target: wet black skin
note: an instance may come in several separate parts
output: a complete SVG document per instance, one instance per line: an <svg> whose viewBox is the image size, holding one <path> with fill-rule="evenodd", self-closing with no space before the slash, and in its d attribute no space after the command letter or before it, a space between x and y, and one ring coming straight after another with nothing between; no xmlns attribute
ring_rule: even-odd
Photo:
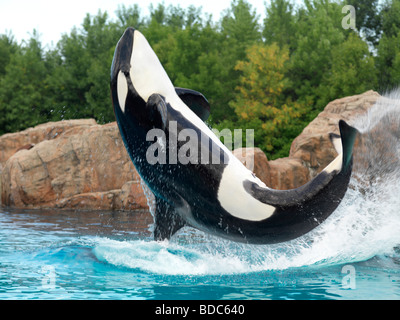
<svg viewBox="0 0 400 320"><path fill-rule="evenodd" d="M201 130L169 105L161 95L153 94L146 103L135 90L130 79L130 61L134 29L128 28L120 40L115 51L111 72L111 93L115 115L123 141L134 165L142 178L155 195L157 204L154 236L156 240L168 239L184 225L189 225L204 231L232 241L256 244L271 244L291 240L307 233L326 220L337 207L346 193L352 170L352 151L356 130L349 126L343 121L339 123L343 147L343 166L341 172L322 173L303 187L293 190L268 192L249 181L244 181L243 186L247 192L260 201L275 206L276 210L271 217L261 221L250 221L234 217L222 207L217 197L219 185L225 168L223 150L217 147L220 164L150 164L146 159L146 151L156 141L146 141L148 131L155 128L165 131L167 159L169 159L169 152L177 152L169 142L170 138L177 140L171 129L171 121L177 122L177 133L186 128L194 129L199 138L199 155L202 142L210 151L214 149L211 140L205 141L200 139ZM117 93L117 75L120 70L124 73L128 83L128 93L124 113L120 109ZM193 105L200 105L204 97L195 97ZM191 109L203 118L209 115L205 112L196 111ZM178 141L177 150L187 141ZM185 101L183 96L184 90L177 93ZM186 104L191 105L193 101L188 99Z"/></svg>

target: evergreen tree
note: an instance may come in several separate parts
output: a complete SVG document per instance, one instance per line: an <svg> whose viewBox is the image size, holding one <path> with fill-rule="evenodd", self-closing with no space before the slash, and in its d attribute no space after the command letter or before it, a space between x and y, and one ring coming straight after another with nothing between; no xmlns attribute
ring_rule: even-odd
<svg viewBox="0 0 400 320"><path fill-rule="evenodd" d="M46 69L43 57L43 50L37 33L34 29L31 39L9 57L9 61L5 68L5 74L0 80L0 107L1 111L0 128L1 133L17 131L39 123L44 122L48 119L48 112L44 105Z"/></svg>
<svg viewBox="0 0 400 320"><path fill-rule="evenodd" d="M378 44L376 61L378 74L379 87L381 91L388 91L399 86L400 84L400 0L387 0L381 12L382 36Z"/></svg>
<svg viewBox="0 0 400 320"><path fill-rule="evenodd" d="M293 5L290 0L272 0L270 4L266 9L266 17L264 21L264 26L263 35L267 44L277 43L280 47L287 46L290 48L290 53L294 49L294 45L295 25L295 15Z"/></svg>
<svg viewBox="0 0 400 320"><path fill-rule="evenodd" d="M380 15L379 0L346 0L346 4L351 5L355 8L356 14L356 28L364 38L365 37L368 42L375 46L379 41L381 33L381 22Z"/></svg>
<svg viewBox="0 0 400 320"><path fill-rule="evenodd" d="M17 51L18 45L15 43L14 38L12 34L2 34L4 35L0 35L0 77L4 76L6 72L6 67L8 64L12 55Z"/></svg>
<svg viewBox="0 0 400 320"><path fill-rule="evenodd" d="M330 101L339 97L343 97L362 93L368 90L373 89L377 86L377 78L375 72L375 66L373 56L370 54L367 43L362 40L356 33L352 32L346 41L336 46L332 49L332 67L330 72L325 76L323 81L326 89L326 95L325 100Z"/></svg>
<svg viewBox="0 0 400 320"><path fill-rule="evenodd" d="M309 117L308 121L312 120L325 106L329 101L326 95L326 88L322 81L325 76L329 74L332 67L332 52L333 48L342 43L346 37L345 32L352 32L342 28L341 23L343 16L341 12L342 8L339 4L324 0L305 0L305 7L300 9L297 13L298 17L295 30L294 40L294 50L291 56L289 76L293 83L293 87L295 94L295 98L308 103L312 102L314 105L314 112L308 113Z"/></svg>
<svg viewBox="0 0 400 320"><path fill-rule="evenodd" d="M141 15L141 11L139 5L137 4L132 5L134 6L127 7L124 5L120 5L116 11L116 15L118 18L117 24L121 30L125 30L128 27L132 27L136 29L139 29L144 26L145 22Z"/></svg>
<svg viewBox="0 0 400 320"><path fill-rule="evenodd" d="M254 128L255 132L255 143L265 151L270 159L272 159L286 155L289 151L291 142L299 132L293 129L296 125L296 120L307 110L299 104L284 96L284 91L291 84L285 75L289 58L289 50L285 47L281 49L275 43L271 45L255 44L247 49L247 60L238 62L236 69L242 71L243 75L240 78L240 84L237 89L237 93L234 100L231 102L231 106L235 111L244 127Z"/></svg>
<svg viewBox="0 0 400 320"><path fill-rule="evenodd" d="M261 41L261 29L258 23L258 17L252 8L251 4L243 0L233 0L230 7L225 13L221 21L221 32L224 39L217 50L219 52L218 56L214 53L213 58L218 58L217 63L221 63L220 70L222 72L218 80L219 82L223 83L224 88L221 92L220 98L218 96L217 108L212 109L212 117L214 122L218 123L224 120L233 121L237 121L236 115L232 113L229 107L229 102L233 99L234 91L239 82L240 71L234 69L237 61L243 60L246 56L246 49L255 43ZM227 70L222 70L223 67Z"/></svg>

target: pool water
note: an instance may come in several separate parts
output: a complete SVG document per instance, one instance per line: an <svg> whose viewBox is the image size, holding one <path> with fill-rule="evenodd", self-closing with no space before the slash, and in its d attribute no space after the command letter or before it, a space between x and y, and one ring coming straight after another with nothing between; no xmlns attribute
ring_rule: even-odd
<svg viewBox="0 0 400 320"><path fill-rule="evenodd" d="M337 220L330 221L331 226L302 239L274 246L258 246L239 244L208 236L191 228L184 229L170 241L158 242L152 240L149 228L151 217L147 212L111 212L31 210L11 210L2 208L0 212L0 299L163 299L185 300L290 299L400 299L400 251L396 249L393 234L375 238L375 248L371 248L371 243L352 242L344 235L326 235L330 228L339 229L346 224ZM376 234L364 226L360 235L357 229L352 229L354 237L367 237Z"/></svg>

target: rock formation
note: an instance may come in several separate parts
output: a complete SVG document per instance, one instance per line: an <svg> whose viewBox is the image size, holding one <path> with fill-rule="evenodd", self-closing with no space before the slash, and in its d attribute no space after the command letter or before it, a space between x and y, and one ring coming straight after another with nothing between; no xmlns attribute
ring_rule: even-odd
<svg viewBox="0 0 400 320"><path fill-rule="evenodd" d="M6 145L18 149L16 141L20 141L22 145L33 141L37 144L28 150L24 149L13 154L3 166L2 181L2 203L7 206L20 207L32 207L36 208L45 207L89 209L129 209L146 208L147 203L140 186L139 177L126 152L115 123L104 125L97 125L94 120L72 120L62 126L63 122L39 126L20 133L21 137L16 134L2 136ZM43 141L37 141L37 136L44 137ZM12 144L6 140L11 137ZM48 135L48 132L57 133Z"/></svg>
<svg viewBox="0 0 400 320"><path fill-rule="evenodd" d="M97 124L94 119L85 119L81 120L68 120L57 122L50 122L39 125L33 128L29 128L23 131L15 133L10 133L0 136L0 163L4 163L15 153L21 149L26 149L45 140L51 140L55 139L61 135L66 134L71 135L79 132L84 129Z"/></svg>
<svg viewBox="0 0 400 320"><path fill-rule="evenodd" d="M63 121L43 124L17 133L7 134L0 137L0 192L3 205L22 208L62 208L118 210L148 209L147 201L141 186L140 178L132 164L124 148L116 123L99 125L92 119ZM310 123L292 143L289 157L270 161L260 149L235 150L234 154L262 180L270 187L278 189L286 189L295 188L307 182L335 158L336 153L329 139L329 132L338 133L338 120L343 119L350 123L370 108L380 96L377 92L369 91L363 94L336 100L328 104L315 120ZM242 156L243 151L247 151L247 157Z"/></svg>

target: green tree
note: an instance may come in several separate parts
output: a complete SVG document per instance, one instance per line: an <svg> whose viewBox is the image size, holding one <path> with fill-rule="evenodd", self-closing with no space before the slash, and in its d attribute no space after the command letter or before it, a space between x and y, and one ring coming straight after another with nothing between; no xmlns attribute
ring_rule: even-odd
<svg viewBox="0 0 400 320"><path fill-rule="evenodd" d="M251 4L244 0L233 0L230 7L221 20L221 25L222 33L233 42L231 47L235 52L235 57L241 60L245 58L247 47L253 44L253 43L261 40L260 26L258 23L258 16L252 8Z"/></svg>
<svg viewBox="0 0 400 320"><path fill-rule="evenodd" d="M240 84L237 88L237 92L234 99L230 104L238 116L241 122L245 127L249 126L255 130L255 144L263 149L271 159L287 155L293 138L299 133L296 129L300 129L295 121L307 110L304 107L288 98L285 98L284 92L290 86L290 82L285 75L287 71L289 56L289 51L287 47L281 48L275 43L271 45L255 44L248 48L246 60L238 62L235 68L244 74L240 77Z"/></svg>
<svg viewBox="0 0 400 320"><path fill-rule="evenodd" d="M0 35L0 77L4 76L6 72L6 67L8 64L12 55L15 53L18 47L14 40L14 38L12 34L2 34L4 35Z"/></svg>
<svg viewBox="0 0 400 320"><path fill-rule="evenodd" d="M142 28L140 27L144 26L145 22L141 15L141 11L139 5L137 4L132 5L134 6L127 7L124 5L120 5L116 11L116 15L118 19L117 23L119 26L122 31L128 27L133 27L137 29Z"/></svg>
<svg viewBox="0 0 400 320"><path fill-rule="evenodd" d="M266 17L264 21L264 26L263 35L267 44L277 43L281 47L285 46L289 46L291 53L294 45L295 25L295 21L296 17L294 13L294 10L292 2L288 0L272 0L270 4L266 9Z"/></svg>
<svg viewBox="0 0 400 320"><path fill-rule="evenodd" d="M108 14L100 12L95 16L86 15L81 30L74 28L69 35L64 34L58 45L60 59L56 59L53 55L53 61L58 61L58 65L53 66L51 75L48 79L49 90L54 94L53 104L52 109L56 110L54 114L57 115L61 114L67 118L94 118L100 123L111 122L114 118L109 99L109 73L116 41L121 35L120 27L117 24L108 22Z"/></svg>
<svg viewBox="0 0 400 320"><path fill-rule="evenodd" d="M391 0L385 2L384 6L381 12L382 32L382 36L379 42L377 49L376 66L377 64L379 86L380 90L385 91L391 90L399 86L400 80L400 0Z"/></svg>
<svg viewBox="0 0 400 320"><path fill-rule="evenodd" d="M343 43L346 37L345 32L352 32L342 28L341 23L343 16L341 11L342 5L325 0L305 0L305 7L300 9L297 14L298 16L296 26L294 50L290 58L290 71L289 76L293 83L294 93L294 98L308 103L312 102L314 105L313 111L308 114L308 121L312 120L325 106L328 102L326 94L326 88L323 82L324 77L329 74L332 67L332 52L333 48Z"/></svg>
<svg viewBox="0 0 400 320"><path fill-rule="evenodd" d="M0 133L11 132L17 131L36 124L46 121L48 118L48 113L46 109L43 105L45 92L44 91L44 81L46 77L46 70L43 58L43 50L37 33L34 29L31 39L9 57L9 62L5 68L5 74L0 80L0 107L1 111L0 126Z"/></svg>
<svg viewBox="0 0 400 320"><path fill-rule="evenodd" d="M346 41L336 46L332 50L332 67L330 72L325 75L324 79L326 91L326 100L330 101L339 97L343 97L362 93L370 89L374 89L377 84L377 78L375 72L375 66L373 56L370 54L367 43L362 40L357 34L353 32Z"/></svg>
<svg viewBox="0 0 400 320"><path fill-rule="evenodd" d="M381 38L377 49L378 53L376 61L378 72L379 89L382 91L389 91L399 86L400 80L400 33L395 36L388 36L384 33Z"/></svg>
<svg viewBox="0 0 400 320"><path fill-rule="evenodd" d="M0 133L18 130L50 120L94 117L100 124L114 120L109 93L110 67L116 43L128 25L137 28L145 35L175 85L194 89L204 93L211 105L210 125L220 128L255 129L255 144L265 150L270 158L287 155L291 141L303 128L329 101L342 96L355 94L376 87L375 68L380 87L386 89L396 86L400 81L400 0L386 0L378 14L374 11L378 0L355 1L360 37L352 30L344 30L341 25L345 1L321 0L305 0L303 6L295 8L292 0L272 0L266 7L266 17L262 26L249 0L233 0L217 23L195 6L183 9L179 6L151 5L149 16L142 16L139 5L117 7L116 21L111 21L107 13L99 11L97 15L87 15L80 26L63 35L55 48L44 50L36 33L29 41L17 44L11 35L0 35ZM376 50L371 46L379 40Z"/></svg>
<svg viewBox="0 0 400 320"><path fill-rule="evenodd" d="M380 15L379 0L346 0L346 4L351 5L355 8L356 12L356 28L365 39L373 45L377 45L379 41L380 36L381 32L381 22Z"/></svg>
<svg viewBox="0 0 400 320"><path fill-rule="evenodd" d="M400 0L386 0L383 5L380 15L383 34L389 37L392 36L397 36L400 31Z"/></svg>
<svg viewBox="0 0 400 320"><path fill-rule="evenodd" d="M252 8L251 4L243 0L233 0L230 7L225 13L220 21L221 29L221 34L223 38L218 47L211 55L210 60L221 65L219 66L214 66L213 70L218 71L219 75L214 76L218 79L215 81L223 85L222 89L220 85L219 96L215 97L216 105L211 111L211 115L214 123L218 123L225 120L232 121L237 121L236 115L232 113L229 107L229 103L234 97L234 91L239 82L240 71L234 69L236 63L246 57L246 49L255 43L261 41L261 28L258 22L258 17Z"/></svg>
<svg viewBox="0 0 400 320"><path fill-rule="evenodd" d="M120 29L113 23L108 23L108 15L106 12L102 13L100 11L94 18L87 15L83 24L83 29L84 43L88 59L88 63L85 77L87 81L88 88L84 94L87 107L83 114L84 117L93 117L100 123L105 123L114 120L114 114L110 107L109 78L110 67L112 62L114 49L116 44L115 41L120 35Z"/></svg>
<svg viewBox="0 0 400 320"><path fill-rule="evenodd" d="M61 57L60 65L54 70L51 81L51 87L53 92L58 92L56 100L57 105L56 108L59 109L66 106L65 117L69 119L80 118L80 111L86 109L86 102L85 95L89 88L87 76L87 69L90 64L90 57L85 47L84 37L80 34L77 28L73 28L69 35L65 33L62 37L57 46Z"/></svg>

